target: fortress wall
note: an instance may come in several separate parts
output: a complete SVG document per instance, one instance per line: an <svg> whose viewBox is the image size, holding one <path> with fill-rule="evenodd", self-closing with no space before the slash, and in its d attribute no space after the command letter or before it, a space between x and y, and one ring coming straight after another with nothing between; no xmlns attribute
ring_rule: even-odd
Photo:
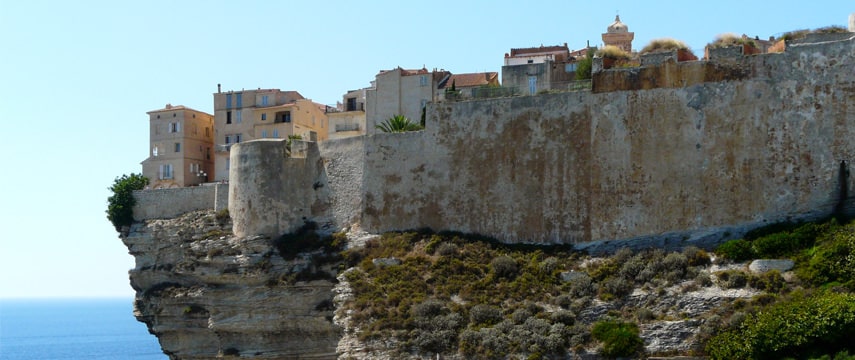
<svg viewBox="0 0 855 360"><path fill-rule="evenodd" d="M702 82L688 87L585 93L569 93L431 105L426 132L406 134L384 134L367 138L364 176L365 206L362 225L374 231L423 227L481 233L512 242L580 242L641 237L677 231L704 231L736 224L751 226L798 217L813 217L829 214L835 206L839 189L839 163L853 158L853 110L855 95L852 73L853 49L852 42L791 46L787 53L744 57L739 81ZM707 72L714 64L698 67Z"/></svg>
<svg viewBox="0 0 855 360"><path fill-rule="evenodd" d="M315 208L316 218L322 229L335 231L359 222L359 217L362 211L363 201L363 184L362 180L365 160L364 143L365 136L359 136L334 140L330 140L318 143L319 153L323 154L322 169L319 169L320 178L317 184L320 188L316 189L321 195L316 202Z"/></svg>
<svg viewBox="0 0 855 360"><path fill-rule="evenodd" d="M844 42L789 46L786 53L744 57L740 63L724 66L703 61L687 67L669 62L649 74L649 84L673 84L658 88L639 87L639 69L607 72L614 88L601 92L578 92L428 105L426 131L376 135L308 144L306 159L284 158L284 141L252 141L233 146L229 202L236 235L277 234L295 230L306 221L314 221L327 230L338 230L357 220L370 232L428 227L489 235L508 242L571 243L586 245L618 239L656 245L721 238L726 231L736 237L747 229L772 222L831 214L841 196L841 162L855 159L855 80L852 75L855 53L851 40ZM849 188L853 188L853 177L843 177ZM675 86L688 78L686 86Z"/></svg>
<svg viewBox="0 0 855 360"><path fill-rule="evenodd" d="M135 221L141 221L152 219L172 218L185 213L193 211L211 209L218 210L227 206L228 186L224 184L212 184L199 186L180 188L157 189L134 191L133 195L136 201L133 211Z"/></svg>
<svg viewBox="0 0 855 360"><path fill-rule="evenodd" d="M295 231L307 221L315 218L327 208L316 206L319 196L312 186L320 180L321 159L316 144L308 142L306 158L294 158L286 157L286 141L281 139L262 139L233 145L230 154L229 211L233 221L233 231L238 236L258 235L276 236Z"/></svg>

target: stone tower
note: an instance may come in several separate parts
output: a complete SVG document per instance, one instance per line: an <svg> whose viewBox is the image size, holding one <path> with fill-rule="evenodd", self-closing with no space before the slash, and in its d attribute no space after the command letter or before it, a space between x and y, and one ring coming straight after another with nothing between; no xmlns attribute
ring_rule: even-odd
<svg viewBox="0 0 855 360"><path fill-rule="evenodd" d="M851 13L849 17L849 21L848 28L850 32L855 32L855 13Z"/></svg>
<svg viewBox="0 0 855 360"><path fill-rule="evenodd" d="M634 33L628 31L628 26L620 21L619 15L616 15L615 21L607 27L607 32L602 34L602 40L606 46L611 45L615 46L627 52L632 52L632 41L634 38Z"/></svg>

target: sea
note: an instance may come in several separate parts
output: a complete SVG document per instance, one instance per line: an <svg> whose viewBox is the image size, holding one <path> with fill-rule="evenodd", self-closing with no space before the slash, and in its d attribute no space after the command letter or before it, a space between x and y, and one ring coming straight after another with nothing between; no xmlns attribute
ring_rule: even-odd
<svg viewBox="0 0 855 360"><path fill-rule="evenodd" d="M95 359L169 360L162 352L156 337L148 333L145 324L137 321L133 315L133 298L110 298L108 299L0 299L0 359L4 360Z"/></svg>

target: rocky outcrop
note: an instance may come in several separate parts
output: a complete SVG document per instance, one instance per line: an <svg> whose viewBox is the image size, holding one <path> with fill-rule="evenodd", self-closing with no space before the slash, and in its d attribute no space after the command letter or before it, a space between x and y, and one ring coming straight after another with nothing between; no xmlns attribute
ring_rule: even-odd
<svg viewBox="0 0 855 360"><path fill-rule="evenodd" d="M335 274L331 266L317 268L308 257L283 260L270 238L261 237L238 238L231 235L231 221L210 211L189 213L171 220L153 220L134 224L122 239L136 260L136 267L129 271L131 285L136 290L135 315L159 339L163 352L173 359L208 359L218 357L249 357L263 359L334 359L341 331L333 322L333 280L296 281L306 268L313 268L313 272Z"/></svg>

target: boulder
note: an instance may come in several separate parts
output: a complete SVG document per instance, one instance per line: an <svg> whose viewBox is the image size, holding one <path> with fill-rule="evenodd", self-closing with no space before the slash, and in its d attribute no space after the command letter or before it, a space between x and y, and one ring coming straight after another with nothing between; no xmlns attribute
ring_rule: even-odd
<svg viewBox="0 0 855 360"><path fill-rule="evenodd" d="M749 266L749 270L753 273L759 274L769 272L767 271L776 270L782 272L788 271L794 267L794 261L787 259L759 259L751 262Z"/></svg>

